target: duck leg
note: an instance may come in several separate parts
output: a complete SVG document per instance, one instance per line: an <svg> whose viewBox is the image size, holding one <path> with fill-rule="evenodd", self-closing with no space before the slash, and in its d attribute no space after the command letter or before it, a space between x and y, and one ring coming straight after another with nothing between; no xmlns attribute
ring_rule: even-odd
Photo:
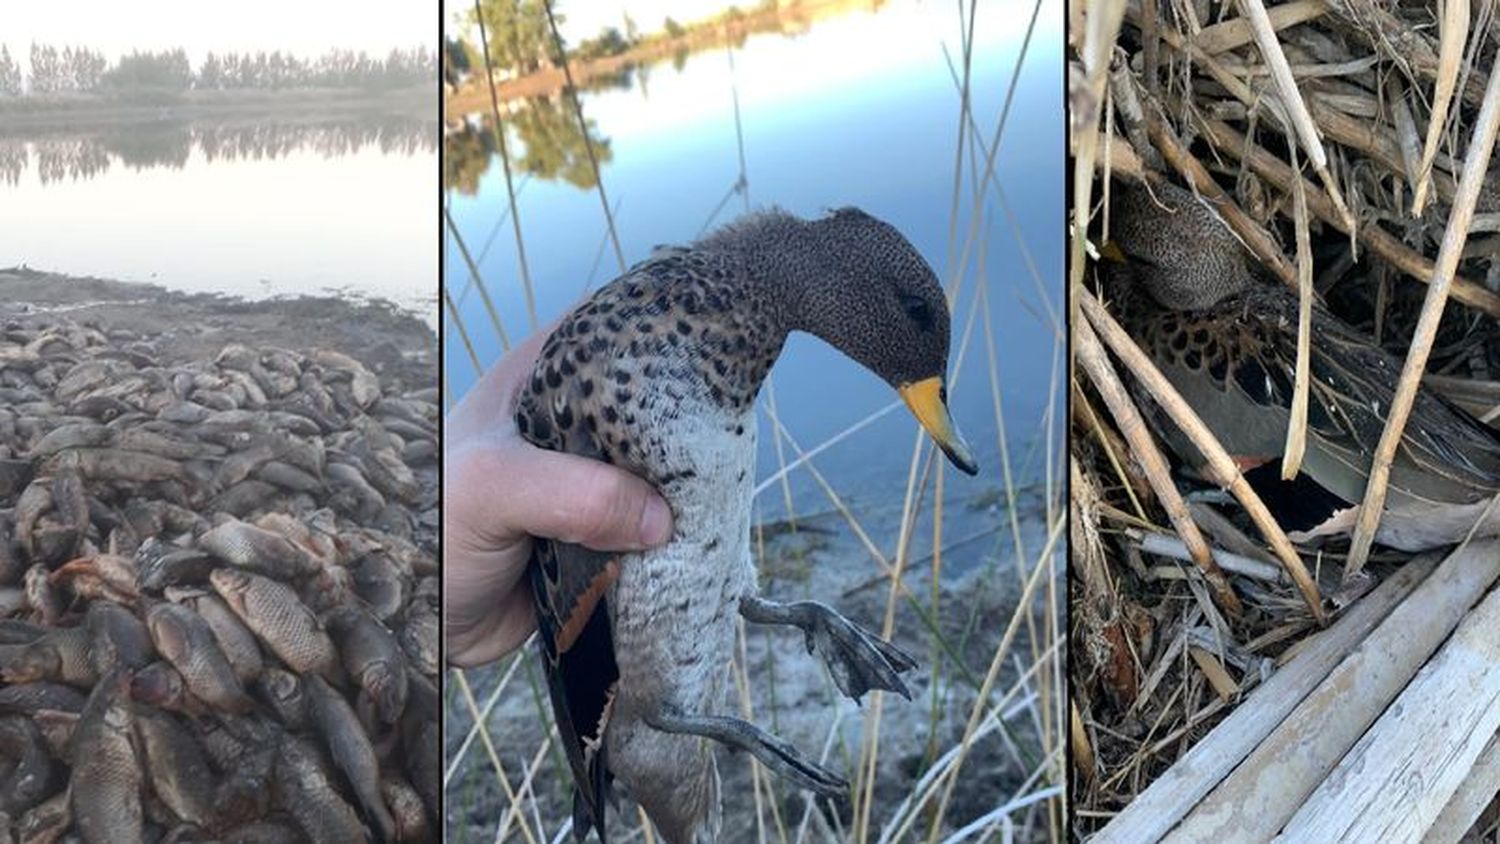
<svg viewBox="0 0 1500 844"><path fill-rule="evenodd" d="M765 624L795 625L804 631L808 653L818 652L842 692L857 701L870 689L879 689L898 693L909 700L911 695L899 674L916 667L916 661L897 648L862 629L825 604L812 601L801 601L783 604L752 596L740 598L739 612L747 621Z"/></svg>
<svg viewBox="0 0 1500 844"><path fill-rule="evenodd" d="M799 787L827 796L846 795L850 789L847 781L804 757L787 742L744 720L725 716L689 715L669 705L663 705L658 713L644 719L647 725L662 732L701 736L750 753L769 769Z"/></svg>

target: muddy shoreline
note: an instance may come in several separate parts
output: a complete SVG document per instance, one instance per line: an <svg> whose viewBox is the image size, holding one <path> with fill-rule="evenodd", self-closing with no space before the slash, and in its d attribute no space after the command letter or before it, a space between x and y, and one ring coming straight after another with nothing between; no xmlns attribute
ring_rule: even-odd
<svg viewBox="0 0 1500 844"><path fill-rule="evenodd" d="M315 347L332 348L361 360L383 379L394 378L410 390L439 384L437 336L423 320L391 303L323 296L253 300L214 294L189 294L149 284L67 275L14 267L0 269L0 322L26 321L64 312L72 319L152 335L169 361L210 358L230 342L265 345L300 351Z"/></svg>

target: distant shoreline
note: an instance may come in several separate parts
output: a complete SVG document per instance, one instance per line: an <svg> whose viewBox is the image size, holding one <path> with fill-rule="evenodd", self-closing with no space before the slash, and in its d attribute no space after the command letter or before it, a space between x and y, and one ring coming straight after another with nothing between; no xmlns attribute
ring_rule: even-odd
<svg viewBox="0 0 1500 844"><path fill-rule="evenodd" d="M679 56L740 43L752 35L773 33L799 34L808 30L818 21L858 11L878 11L886 0L796 0L784 4L744 11L736 17L717 19L709 24L689 25L681 35L673 37L660 33L647 37L635 46L619 54L587 60L569 60L568 69L576 86L585 88L590 81L615 75L631 68L659 63ZM499 102L560 93L566 87L567 78L561 65L543 68L523 76L497 81L495 88ZM489 109L491 105L482 68L460 87L449 91L444 98L444 116L450 120L470 113Z"/></svg>
<svg viewBox="0 0 1500 844"><path fill-rule="evenodd" d="M368 91L357 89L300 89L277 91L192 91L170 101L157 103L129 102L101 96L74 96L35 100L30 99L0 100L0 134L16 134L16 130L65 129L93 126L172 121L212 120L279 115L331 116L352 114L385 113L438 119L434 101L436 79L432 85L411 86L385 91Z"/></svg>

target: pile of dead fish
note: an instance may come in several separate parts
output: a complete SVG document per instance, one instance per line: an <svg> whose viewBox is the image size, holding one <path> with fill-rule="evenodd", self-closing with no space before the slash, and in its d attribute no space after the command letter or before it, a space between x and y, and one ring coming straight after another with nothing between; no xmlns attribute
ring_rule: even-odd
<svg viewBox="0 0 1500 844"><path fill-rule="evenodd" d="M439 815L438 586L434 550L437 394L433 388L403 392L345 354L227 345L214 359L164 365L152 339L57 320L0 328L0 842L93 841L435 841Z"/></svg>

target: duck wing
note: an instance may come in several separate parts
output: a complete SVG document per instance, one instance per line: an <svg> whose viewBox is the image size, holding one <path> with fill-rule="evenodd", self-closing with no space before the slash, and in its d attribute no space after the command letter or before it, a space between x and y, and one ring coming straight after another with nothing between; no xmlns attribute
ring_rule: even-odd
<svg viewBox="0 0 1500 844"><path fill-rule="evenodd" d="M603 740L610 703L619 676L605 595L619 573L619 556L568 543L538 538L534 543L528 571L536 611L543 663L554 715L574 779L575 789L574 810L575 836L582 841L590 827L597 830L601 844L606 843L604 798L608 796L611 779ZM594 438L572 425L567 382L548 376L548 350L559 340L555 334L545 348L535 376L519 398L516 420L523 437L538 447L596 458L603 456Z"/></svg>
<svg viewBox="0 0 1500 844"><path fill-rule="evenodd" d="M1234 455L1280 457L1295 384L1297 301L1287 290L1265 286L1208 309L1181 313L1148 308L1133 319L1135 335L1148 343L1151 353ZM1374 452L1385 427L1402 363L1317 304L1313 313L1308 420L1310 440L1304 471L1329 490L1351 502L1361 499ZM1500 436L1459 408L1425 388L1419 392L1401 440L1392 474L1392 489L1414 500L1438 503L1469 503L1500 490Z"/></svg>

